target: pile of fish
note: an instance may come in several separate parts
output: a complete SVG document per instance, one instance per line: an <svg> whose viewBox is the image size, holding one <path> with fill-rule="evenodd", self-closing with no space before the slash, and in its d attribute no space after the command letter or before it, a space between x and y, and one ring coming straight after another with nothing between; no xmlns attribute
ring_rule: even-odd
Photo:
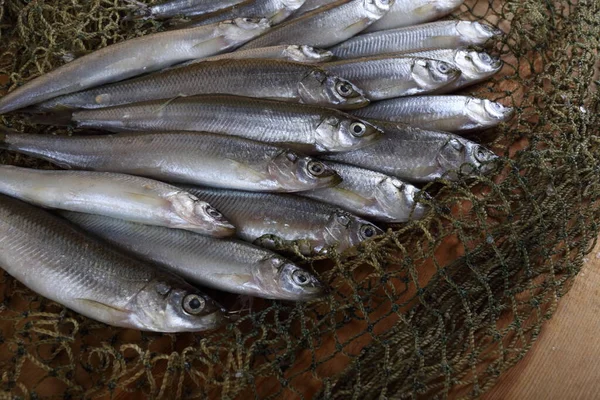
<svg viewBox="0 0 600 400"><path fill-rule="evenodd" d="M418 199L430 198L413 185L491 171L495 154L484 147L456 134L490 128L510 119L514 110L492 101L450 93L490 78L502 68L502 62L480 49L501 32L483 23L455 20L431 22L450 13L463 3L456 0L173 0L150 6L131 1L131 18L172 18L166 31L117 43L71 61L0 98L0 113L16 112L33 121L91 129L95 132L66 137L0 131L0 148L50 161L63 170L38 170L0 165L0 266L32 290L82 314L111 325L160 332L202 331L223 325L232 315L199 288L204 287L240 295L291 301L307 301L323 295L326 287L312 274L280 254L287 248L306 256L341 253L383 233L382 227L424 217L428 210Z"/></svg>

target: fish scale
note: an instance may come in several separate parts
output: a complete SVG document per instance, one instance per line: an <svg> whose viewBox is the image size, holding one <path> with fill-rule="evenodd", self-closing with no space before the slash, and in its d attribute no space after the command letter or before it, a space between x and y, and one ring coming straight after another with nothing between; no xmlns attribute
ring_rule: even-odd
<svg viewBox="0 0 600 400"><path fill-rule="evenodd" d="M78 108L93 109L160 99L173 99L178 97L217 93L298 102L311 102L336 108L343 108L348 100L328 99L329 81L318 86L318 81L311 76L326 75L325 71L316 66L280 60L246 59L237 60L225 59L221 60L199 62L180 67L173 68L149 75L56 98L35 107L41 110L50 110L67 108ZM301 85L305 82L314 85L310 90L311 98L303 94ZM363 98L361 104L366 105L367 101ZM333 82L340 78L330 77ZM359 96L358 89L354 88L356 95ZM352 98L351 106L357 101ZM247 76L253 77L250 81Z"/></svg>
<svg viewBox="0 0 600 400"><path fill-rule="evenodd" d="M309 153L314 153L330 151L336 152L365 146L379 137L380 131L375 127L348 114L332 109L327 109L316 106L234 96L218 95L208 95L176 99L168 102L159 101L146 102L94 110L82 110L73 112L72 119L79 127L88 127L105 129L118 132L127 131L204 131L241 137L262 142L282 145L297 150ZM359 123L365 130L359 137L355 137L347 126L354 123ZM331 127L327 121L335 120L335 126Z"/></svg>
<svg viewBox="0 0 600 400"><path fill-rule="evenodd" d="M462 21L440 21L431 23L364 34L352 38L330 49L335 56L341 58L355 58L388 53L394 53L433 48L453 48L470 45L483 45L491 38L502 33L478 22Z"/></svg>
<svg viewBox="0 0 600 400"><path fill-rule="evenodd" d="M319 47L329 47L341 42L353 36L384 15L395 0L389 0L385 2L366 2L362 0L354 0L348 1L342 0L312 11L276 26L267 33L253 40L241 47L241 49L247 49L263 47L280 44L290 44L299 43Z"/></svg>
<svg viewBox="0 0 600 400"><path fill-rule="evenodd" d="M312 176L308 170L311 158L296 154L296 161L288 160L285 149L248 140L207 133L189 132L161 132L153 133L90 136L84 137L54 137L13 133L0 134L0 147L45 159L64 167L140 175L170 182L190 183L247 190L278 191L297 191L332 185L339 181L339 177L326 168L320 176Z"/></svg>
<svg viewBox="0 0 600 400"><path fill-rule="evenodd" d="M15 199L0 195L0 265L7 272L30 289L83 315L116 326L145 330L170 332L192 330L196 331L213 328L223 322L223 314L213 301L176 276L128 256L100 242L64 220L45 211ZM183 311L178 311L165 305L174 296L185 293L204 298L206 305L202 317L184 316ZM157 293L154 286L160 284L170 291L166 297ZM170 313L178 313L183 319L177 320L168 318ZM151 310L156 310L159 314L153 314ZM174 306L181 308L181 303Z"/></svg>
<svg viewBox="0 0 600 400"><path fill-rule="evenodd" d="M372 230L371 237L384 232L369 222L328 204L313 200L289 195L285 195L199 188L184 186L187 190L203 199L219 205L225 215L236 224L238 237L249 242L254 242L258 239L258 243L269 248L276 248L270 241L274 237L288 244L299 243L302 254L326 253L331 246L337 246L337 250L341 252L354 246L367 239L361 235L365 227Z"/></svg>
<svg viewBox="0 0 600 400"><path fill-rule="evenodd" d="M292 263L270 251L239 240L220 240L200 235L182 233L180 231L158 228L100 216L69 212L64 212L60 214L77 225L114 245L143 260L154 262L180 275L191 282L230 292L267 298L301 301L317 297L322 293L322 287L315 278ZM287 289L294 271L299 271L312 280L313 284L291 290Z"/></svg>

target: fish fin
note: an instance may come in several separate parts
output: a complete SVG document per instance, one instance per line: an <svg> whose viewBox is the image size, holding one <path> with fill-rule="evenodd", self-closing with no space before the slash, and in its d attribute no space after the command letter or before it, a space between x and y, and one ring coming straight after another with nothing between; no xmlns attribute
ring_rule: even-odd
<svg viewBox="0 0 600 400"><path fill-rule="evenodd" d="M81 303L85 306L100 311L111 314L113 314L116 312L122 314L129 314L130 312L129 310L112 306L113 305L106 304L95 300L83 298L78 298L74 300Z"/></svg>
<svg viewBox="0 0 600 400"><path fill-rule="evenodd" d="M344 31L351 30L355 30L357 27L359 32L367 28L370 24L371 20L367 18L364 18L344 28Z"/></svg>
<svg viewBox="0 0 600 400"><path fill-rule="evenodd" d="M122 19L125 21L144 19L153 19L152 11L149 6L145 4L136 0L125 0L126 3L128 3L127 7L132 11Z"/></svg>
<svg viewBox="0 0 600 400"><path fill-rule="evenodd" d="M231 44L224 36L218 36L211 39L199 42L192 46L192 49L202 46L202 47L206 47L203 52L209 52L214 54L221 52Z"/></svg>
<svg viewBox="0 0 600 400"><path fill-rule="evenodd" d="M64 110L66 111L62 111L50 114L32 114L26 117L28 122L34 124L48 125L63 126L69 126L72 121L72 111Z"/></svg>
<svg viewBox="0 0 600 400"><path fill-rule="evenodd" d="M264 180L264 175L245 164L239 162L232 159L227 160L232 164L234 168L244 180L247 180L253 182L259 182Z"/></svg>
<svg viewBox="0 0 600 400"><path fill-rule="evenodd" d="M175 97L171 98L167 100L158 107L155 111L157 113L159 113L166 107L171 103L176 100L182 97L186 97L186 95L182 94L180 94Z"/></svg>
<svg viewBox="0 0 600 400"><path fill-rule="evenodd" d="M435 7L431 4L425 4L413 10L413 13L417 15L422 15L426 16L429 15L434 8Z"/></svg>
<svg viewBox="0 0 600 400"><path fill-rule="evenodd" d="M124 192L123 194L130 199L135 201L153 206L160 206L162 205L167 201L162 199L158 198L154 195L149 195L141 193L135 192Z"/></svg>
<svg viewBox="0 0 600 400"><path fill-rule="evenodd" d="M91 53L90 51L80 50L81 51L64 52L61 56L62 60L66 63L69 63L79 58L89 54Z"/></svg>

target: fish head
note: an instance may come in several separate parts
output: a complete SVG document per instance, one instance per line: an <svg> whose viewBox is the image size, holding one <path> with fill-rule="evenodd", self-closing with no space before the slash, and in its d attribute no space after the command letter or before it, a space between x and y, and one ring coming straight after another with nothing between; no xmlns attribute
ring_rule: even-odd
<svg viewBox="0 0 600 400"><path fill-rule="evenodd" d="M261 292L278 299L296 301L306 301L320 297L324 292L324 288L321 282L312 274L296 265L290 261L279 256L266 257L260 264L257 271L255 271L255 282Z"/></svg>
<svg viewBox="0 0 600 400"><path fill-rule="evenodd" d="M311 46L305 45L290 45L285 48L284 53L288 59L294 61L298 62L311 63L319 63L328 61L333 58L333 53L329 51L315 48Z"/></svg>
<svg viewBox="0 0 600 400"><path fill-rule="evenodd" d="M444 61L424 59L415 59L412 66L412 77L419 85L421 87L428 90L433 90L446 85L458 79L461 73L459 69L452 65Z"/></svg>
<svg viewBox="0 0 600 400"><path fill-rule="evenodd" d="M290 150L284 150L274 157L268 166L268 171L271 178L278 182L280 186L291 192L334 186L341 182L341 178L334 170L323 163L306 156L300 155Z"/></svg>
<svg viewBox="0 0 600 400"><path fill-rule="evenodd" d="M174 278L163 276L152 280L134 297L132 307L133 311L130 317L134 325L146 330L160 332L187 332L200 331L217 328L226 321L224 311L221 306L216 303L212 299L186 283Z"/></svg>
<svg viewBox="0 0 600 400"><path fill-rule="evenodd" d="M438 155L437 162L443 170L455 170L459 169L464 173L472 173L476 170L486 172L491 169L491 164L497 157L494 153L482 146L466 139L461 138L457 136L452 136L442 147ZM454 174L450 176L454 179Z"/></svg>
<svg viewBox="0 0 600 400"><path fill-rule="evenodd" d="M376 20L380 18L386 14L391 8L394 4L396 0L364 0L363 5L364 9L370 14L372 18Z"/></svg>
<svg viewBox="0 0 600 400"><path fill-rule="evenodd" d="M242 41L248 41L262 34L271 27L269 20L266 18L236 18L232 20L227 20L219 23L219 28L221 32L221 35L233 42L238 43Z"/></svg>
<svg viewBox="0 0 600 400"><path fill-rule="evenodd" d="M367 122L346 114L341 113L338 115L329 115L323 118L316 129L316 144L321 148L323 152L341 152L361 148L373 143L382 137L383 131L375 126Z"/></svg>
<svg viewBox="0 0 600 400"><path fill-rule="evenodd" d="M223 215L220 211L210 205L206 202L199 199L195 196L185 191L180 191L170 194L167 198L173 211L178 215L179 220L171 225L174 228L184 229L216 237L225 237L235 235L235 228Z"/></svg>
<svg viewBox="0 0 600 400"><path fill-rule="evenodd" d="M500 36L504 33L502 31L489 25L478 22L466 21L458 21L456 27L458 33L464 38L466 43L477 45L484 45L489 39Z"/></svg>
<svg viewBox="0 0 600 400"><path fill-rule="evenodd" d="M337 251L342 252L357 245L362 242L377 236L383 234L382 230L373 224L363 219L342 210L335 210L330 217L326 227L324 241L328 247L336 247Z"/></svg>
<svg viewBox="0 0 600 400"><path fill-rule="evenodd" d="M455 52L454 60L464 76L472 80L482 80L500 71L504 63L500 59L491 56L487 53L473 50L460 49Z"/></svg>
<svg viewBox="0 0 600 400"><path fill-rule="evenodd" d="M412 219L418 219L422 218L427 210L426 206L420 203L417 203L416 198L420 190L414 186L410 184L393 177L386 177L378 184L375 192L375 196L378 202L386 213L391 216L406 214L406 210L412 210ZM396 222L401 222L396 219Z"/></svg>
<svg viewBox="0 0 600 400"><path fill-rule="evenodd" d="M298 84L298 92L303 103L308 104L313 104L328 107L343 108L347 109L364 107L369 104L369 100L365 96L363 92L353 84L346 80L330 74L319 68L315 67L312 71L303 78Z"/></svg>
<svg viewBox="0 0 600 400"><path fill-rule="evenodd" d="M500 123L509 121L514 116L515 110L511 107L506 107L499 103L485 99L470 98L467 100L465 113L474 121L478 123L482 128L495 126Z"/></svg>

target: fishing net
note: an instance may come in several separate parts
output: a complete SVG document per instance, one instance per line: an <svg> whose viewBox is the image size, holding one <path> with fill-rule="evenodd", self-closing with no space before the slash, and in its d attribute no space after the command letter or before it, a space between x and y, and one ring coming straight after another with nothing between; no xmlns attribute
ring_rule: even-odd
<svg viewBox="0 0 600 400"><path fill-rule="evenodd" d="M509 33L492 47L507 64L499 76L468 91L518 108L515 120L493 132L474 136L503 156L494 174L451 182L442 179L425 187L434 200L423 199L432 209L425 219L390 228L383 237L365 244L352 253L332 256L329 260L302 259L331 289L328 296L308 304L255 301L250 311L219 331L196 334L163 335L112 328L85 318L35 294L5 274L0 281L0 396L77 398L137 396L159 398L318 398L337 399L478 397L493 385L500 375L524 356L578 273L598 234L600 179L599 94L596 86L600 29L600 3L596 1L539 0L468 1L453 17L486 21ZM123 21L127 8L121 0L0 0L0 83L9 90L64 63L64 54L86 52L126 39L166 28L157 21ZM69 134L69 130L31 125L17 115L3 117L3 125L30 133ZM50 164L3 151L0 162L45 168Z"/></svg>

